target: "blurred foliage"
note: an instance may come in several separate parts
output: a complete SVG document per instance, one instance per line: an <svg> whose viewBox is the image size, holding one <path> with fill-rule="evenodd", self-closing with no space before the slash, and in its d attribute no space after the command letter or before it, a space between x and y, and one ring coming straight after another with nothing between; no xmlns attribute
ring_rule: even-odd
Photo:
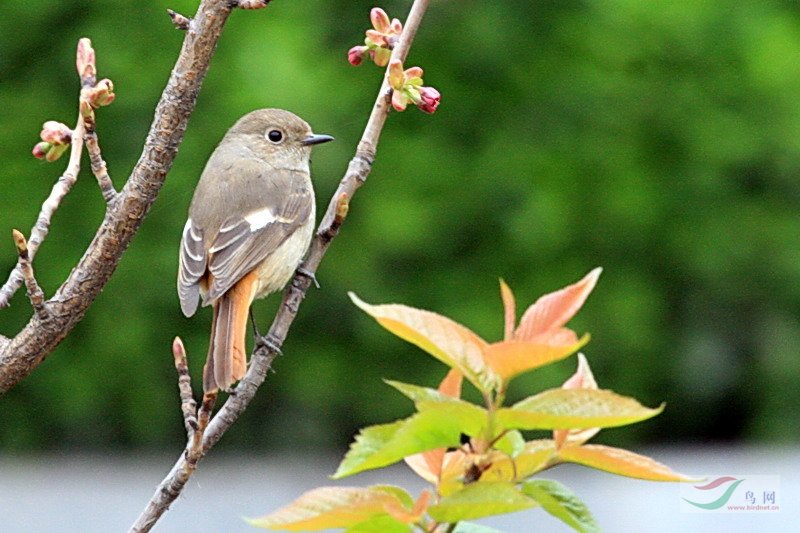
<svg viewBox="0 0 800 533"><path fill-rule="evenodd" d="M667 401L666 412L651 423L604 432L600 441L616 445L740 439L772 443L789 441L800 422L799 388L800 300L800 4L793 1L664 2L569 0L484 2L432 2L407 64L423 66L427 83L441 90L444 102L433 117L412 110L389 117L369 181L353 202L349 219L317 274L323 289L310 292L275 367L251 408L226 436L221 446L264 450L278 446L344 446L357 427L396 419L408 411L408 402L381 382L381 377L436 385L446 370L409 345L399 343L349 304L345 291L353 290L369 302L402 302L453 317L490 340L502 336L498 276L509 282L522 306L602 265L600 284L571 326L593 336L585 350L599 383L651 406ZM178 241L194 185L216 143L239 116L258 107L284 107L338 140L315 151L313 171L322 211L353 154L382 74L373 66L350 67L345 51L362 40L373 1L275 1L264 11L232 13L177 159L160 196L108 286L82 322L28 379L0 398L0 447L5 450L82 447L180 447L184 439L170 345L176 333L185 339L193 373L199 376L207 348L210 314L206 308L189 321L181 315L175 292ZM0 270L7 273L16 262L10 228L28 231L63 164L38 162L29 153L44 120L74 121L78 88L73 63L77 38L89 35L97 51L99 75L114 80L118 100L98 113L100 141L114 181L120 188L138 157L156 103L183 40L164 12L169 7L191 16L197 1L79 1L11 0L0 23L0 234ZM46 293L51 296L90 241L105 209L94 179L87 169L61 207L34 265ZM575 370L575 358L520 378L509 400L561 382ZM0 315L0 334L13 335L32 313L21 291ZM257 318L266 326L279 299L275 296L256 305ZM403 19L411 1L387 0L382 7Z"/></svg>

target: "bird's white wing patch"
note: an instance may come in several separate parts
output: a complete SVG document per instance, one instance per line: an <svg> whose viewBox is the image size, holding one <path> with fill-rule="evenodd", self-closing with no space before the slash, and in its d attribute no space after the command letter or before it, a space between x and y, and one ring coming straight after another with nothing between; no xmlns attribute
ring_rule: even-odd
<svg viewBox="0 0 800 533"><path fill-rule="evenodd" d="M245 220L249 223L251 232L259 230L271 223L275 222L277 219L271 208L267 207L252 212L245 216Z"/></svg>

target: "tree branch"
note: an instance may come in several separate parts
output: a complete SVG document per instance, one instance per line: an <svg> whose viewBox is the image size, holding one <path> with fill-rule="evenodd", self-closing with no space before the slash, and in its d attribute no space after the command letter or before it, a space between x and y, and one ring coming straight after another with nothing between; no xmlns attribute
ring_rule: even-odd
<svg viewBox="0 0 800 533"><path fill-rule="evenodd" d="M109 205L105 217L94 238L78 264L47 305L49 313L46 319L33 315L28 323L10 342L0 343L0 393L5 392L33 371L84 316L85 312L106 284L156 198L172 165L222 30L232 8L230 0L202 0L190 28L186 33L180 54L157 106L154 118L141 155L123 189ZM42 210L46 222L66 191L57 185L51 195L55 200L55 207L48 200ZM80 163L71 160L63 181L74 183ZM40 241L32 231L31 243L34 250ZM83 137L82 133L73 140L73 153ZM46 235L46 223L38 232ZM82 128L82 120L75 129Z"/></svg>
<svg viewBox="0 0 800 533"><path fill-rule="evenodd" d="M347 170L330 202L302 268L305 272L297 274L284 292L282 302L270 328L268 336L278 349L282 345L295 318L300 304L312 282L313 276L347 214L352 197L369 176L376 153L377 145L390 108L391 91L389 86L387 69L362 137ZM201 460L245 410L262 383L277 353L262 345L258 345L252 354L248 372L211 421L203 436L201 454L195 458L195 462ZM191 464L184 453L159 485L148 504L129 532L148 532L180 494L197 465ZM392 53L392 59L405 60L430 0L414 0L401 36Z"/></svg>

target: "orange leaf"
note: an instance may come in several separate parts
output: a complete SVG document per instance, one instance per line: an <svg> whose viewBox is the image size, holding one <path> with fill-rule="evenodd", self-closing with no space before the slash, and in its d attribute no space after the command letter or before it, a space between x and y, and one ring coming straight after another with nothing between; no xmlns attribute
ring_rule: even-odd
<svg viewBox="0 0 800 533"><path fill-rule="evenodd" d="M560 290L543 296L527 309L520 320L520 324L513 337L518 340L530 340L535 336L555 328L561 328L573 317L582 306L594 287L602 270L598 266L578 282Z"/></svg>
<svg viewBox="0 0 800 533"><path fill-rule="evenodd" d="M502 279L500 280L501 296L504 307L504 340L508 341L512 340L513 336L516 318L516 310L515 301L513 293L506 283Z"/></svg>
<svg viewBox="0 0 800 533"><path fill-rule="evenodd" d="M673 471L668 467L650 458L627 450L601 445L585 445L577 447L566 447L558 451L558 456L565 461L576 463L622 476L653 481L695 481L696 479Z"/></svg>
<svg viewBox="0 0 800 533"><path fill-rule="evenodd" d="M383 327L403 339L418 346L449 366L458 370L482 392L488 392L493 389L497 382L497 378L484 362L482 353L487 343L472 331L446 317L435 313L398 304L372 305L365 303L352 293L348 293L355 304L379 322Z"/></svg>
<svg viewBox="0 0 800 533"><path fill-rule="evenodd" d="M379 487L364 488L356 487L322 487L307 492L288 505L266 516L248 521L256 527L293 531L314 530L333 528L345 528L366 520L375 515L386 512L385 507L402 506L402 501L395 495Z"/></svg>
<svg viewBox="0 0 800 533"><path fill-rule="evenodd" d="M571 340L564 332L570 330L560 330L562 340L568 340L572 342L559 343L505 341L489 344L483 353L487 363L497 375L506 380L519 374L554 362L568 357L588 343L590 337L587 333L579 340L575 338L573 332Z"/></svg>

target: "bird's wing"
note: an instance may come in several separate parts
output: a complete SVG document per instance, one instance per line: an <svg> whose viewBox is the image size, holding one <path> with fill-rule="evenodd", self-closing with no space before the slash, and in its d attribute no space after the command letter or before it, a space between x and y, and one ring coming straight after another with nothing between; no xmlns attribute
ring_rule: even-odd
<svg viewBox="0 0 800 533"><path fill-rule="evenodd" d="M181 308L185 316L190 317L195 313L198 304L199 292L199 281L204 275L206 271L207 260L203 242L203 230L194 226L190 217L187 221L183 231L180 248L178 281L177 285Z"/></svg>
<svg viewBox="0 0 800 533"><path fill-rule="evenodd" d="M274 252L291 235L307 222L312 213L314 199L311 190L305 187L296 187L287 195L277 198L273 196L269 198L258 207L252 208L249 212L230 216L222 225L207 252L208 271L211 275L211 282L204 299L204 304L214 301Z"/></svg>

